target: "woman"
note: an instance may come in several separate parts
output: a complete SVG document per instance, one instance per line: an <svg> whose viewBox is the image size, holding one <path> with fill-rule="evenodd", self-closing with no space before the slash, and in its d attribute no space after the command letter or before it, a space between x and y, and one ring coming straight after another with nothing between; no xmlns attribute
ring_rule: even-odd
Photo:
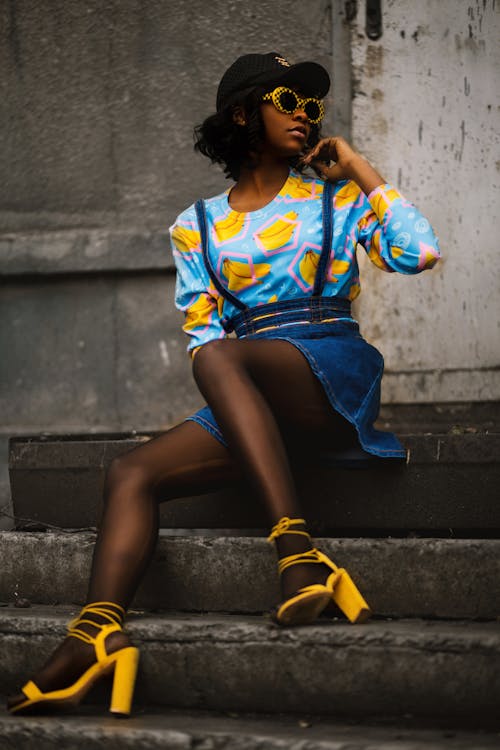
<svg viewBox="0 0 500 750"><path fill-rule="evenodd" d="M186 315L184 330L189 336L194 378L208 406L168 432L114 461L107 478L105 508L94 555L86 606L68 628L68 636L43 667L9 702L10 711L19 713L48 704L75 703L104 672L115 670L111 711L122 715L130 712L138 654L122 628L123 618L153 553L158 534L158 501L208 491L239 476L246 480L267 509L278 554L283 599L273 615L279 625L311 623L333 600L353 623L367 619L371 610L347 573L313 546L299 507L288 457L297 450L301 456L321 445L357 447L366 454L401 459L405 453L394 435L374 430L383 364L381 354L363 340L350 313L350 302L360 292L355 250L361 242L373 262L383 270L414 273L434 265L439 256L436 241L427 221L359 155L341 137L320 138L323 101L331 83L325 69L313 62L293 65L276 53L241 56L224 74L217 93L217 111L197 129L196 149L221 165L236 184L228 191L184 211L170 230L178 273L176 302ZM301 171L310 164L320 177L304 176ZM226 337L233 330L239 338Z"/></svg>

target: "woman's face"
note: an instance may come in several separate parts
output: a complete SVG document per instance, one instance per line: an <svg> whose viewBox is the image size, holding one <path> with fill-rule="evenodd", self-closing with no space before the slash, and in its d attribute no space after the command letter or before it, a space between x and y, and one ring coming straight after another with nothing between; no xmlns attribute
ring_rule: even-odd
<svg viewBox="0 0 500 750"><path fill-rule="evenodd" d="M262 149L262 153L274 154L279 157L288 158L299 155L304 150L309 137L311 127L304 110L299 108L292 114L283 113L276 108L271 101L261 103L261 113L264 125L265 134Z"/></svg>

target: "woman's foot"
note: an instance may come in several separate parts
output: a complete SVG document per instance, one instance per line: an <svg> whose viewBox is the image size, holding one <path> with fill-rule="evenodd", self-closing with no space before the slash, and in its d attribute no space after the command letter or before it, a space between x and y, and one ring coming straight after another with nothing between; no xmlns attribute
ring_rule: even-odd
<svg viewBox="0 0 500 750"><path fill-rule="evenodd" d="M290 556L310 552L312 545L311 538L307 531L305 521L301 519L282 519L273 529L269 540L275 539L279 561ZM280 580L282 599L286 600L296 594L299 589L315 584L324 584L333 570L323 563L307 563L290 565L280 573Z"/></svg>
<svg viewBox="0 0 500 750"><path fill-rule="evenodd" d="M96 654L94 645L84 642L78 638L69 635L56 649L45 663L34 675L31 679L42 693L46 693L66 688L75 683L96 661ZM104 642L106 651L109 654L131 645L128 635L122 631L117 631L109 634ZM99 624L109 625L109 620L97 614L87 614L85 618L97 622L95 626L88 622L84 622L78 625L78 629L93 638L100 632ZM26 700L25 694L21 692L7 698L7 708L11 710Z"/></svg>
<svg viewBox="0 0 500 750"><path fill-rule="evenodd" d="M275 541L279 559L278 563L282 595L281 602L276 608L273 617L281 625L307 624L315 620L326 607L331 597L331 592L325 585L332 574L332 569L324 563L316 559L317 552L313 549L311 539L303 519L292 519L284 517L274 526L268 541Z"/></svg>
<svg viewBox="0 0 500 750"><path fill-rule="evenodd" d="M346 570L338 567L325 554L313 547L303 519L291 519L284 516L273 528L268 541L276 541L279 559L278 564L283 595L282 603L276 608L274 619L280 624L286 626L312 623L333 601L342 611L351 622L364 622L372 612Z"/></svg>
<svg viewBox="0 0 500 750"><path fill-rule="evenodd" d="M324 585L331 574L332 570L322 563L317 563L313 564L309 563L302 564L298 563L286 569L280 576L280 581L282 600L288 599L296 594L302 588L316 584L320 584Z"/></svg>

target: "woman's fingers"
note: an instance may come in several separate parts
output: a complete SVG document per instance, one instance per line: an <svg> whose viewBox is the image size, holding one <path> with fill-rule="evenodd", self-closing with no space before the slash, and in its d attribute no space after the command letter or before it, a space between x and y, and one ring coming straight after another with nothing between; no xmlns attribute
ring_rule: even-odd
<svg viewBox="0 0 500 750"><path fill-rule="evenodd" d="M345 178L344 170L340 164L327 165L325 162L316 160L310 163L310 165L321 179L332 182Z"/></svg>
<svg viewBox="0 0 500 750"><path fill-rule="evenodd" d="M323 139L302 158L303 163L311 166L319 177L325 181L334 182L345 179L354 180L365 194L369 195L372 190L386 181L366 159L356 152L343 137L332 137Z"/></svg>
<svg viewBox="0 0 500 750"><path fill-rule="evenodd" d="M318 159L327 162L334 161L341 164L346 164L357 154L343 137L337 137L330 137L321 139L316 146L307 153L303 159L304 163L311 163L312 160Z"/></svg>
<svg viewBox="0 0 500 750"><path fill-rule="evenodd" d="M314 160L320 160L328 163L331 159L335 160L336 152L333 142L335 138L324 138L319 141L302 159L303 163L310 164Z"/></svg>
<svg viewBox="0 0 500 750"><path fill-rule="evenodd" d="M354 158L360 158L344 138L340 137L330 137L321 139L316 146L311 149L302 159L303 163L312 166L316 173L324 179L332 182L337 180L346 179L351 179L351 165Z"/></svg>

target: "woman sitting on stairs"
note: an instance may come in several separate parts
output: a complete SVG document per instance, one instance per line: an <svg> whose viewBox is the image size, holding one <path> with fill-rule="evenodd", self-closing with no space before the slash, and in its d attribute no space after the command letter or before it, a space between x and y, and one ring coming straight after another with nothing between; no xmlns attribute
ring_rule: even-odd
<svg viewBox="0 0 500 750"><path fill-rule="evenodd" d="M330 81L325 68L311 61L293 65L277 53L243 55L224 73L217 92L216 111L196 130L196 149L220 165L235 184L227 191L184 210L170 230L177 271L176 303L185 313L184 331L189 335L194 378L208 405L184 422L114 461L107 476L104 511L94 555L86 606L69 626L67 636L45 664L7 705L15 714L59 704L76 704L101 675L114 672L111 712L126 716L130 711L139 654L121 625L152 556L158 535L158 502L205 492L242 477L266 508L272 529L269 540L276 542L282 597L272 616L282 627L312 623L333 600L351 622L363 622L371 611L348 573L313 546L299 505L290 464L297 454L302 462L320 447L356 447L365 454L401 459L405 453L394 435L375 430L383 365L382 355L362 338L349 306L360 291L355 249L360 242L379 269L411 274L433 266L439 257L436 240L427 220L341 137L320 138L320 125Z"/></svg>

